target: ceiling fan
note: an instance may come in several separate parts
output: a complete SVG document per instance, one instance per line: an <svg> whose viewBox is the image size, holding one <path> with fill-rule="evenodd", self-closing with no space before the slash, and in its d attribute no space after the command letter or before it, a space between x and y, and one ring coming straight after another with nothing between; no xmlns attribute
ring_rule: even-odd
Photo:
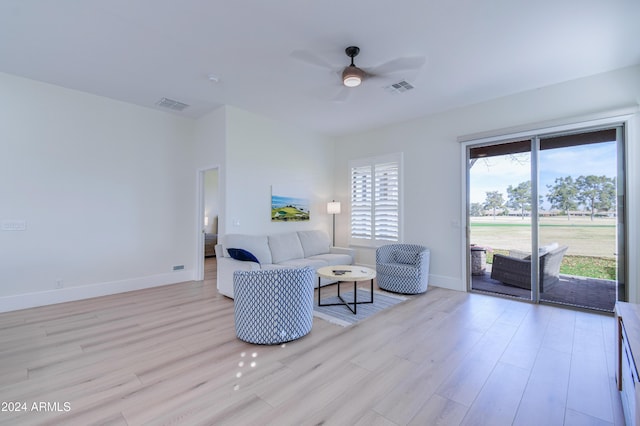
<svg viewBox="0 0 640 426"><path fill-rule="evenodd" d="M354 62L354 58L358 55L360 51L359 47L355 46L350 46L345 49L347 56L351 58L351 63L349 66L345 67L342 73L342 80L344 85L348 87L356 87L360 85L366 74L363 70L355 66Z"/></svg>
<svg viewBox="0 0 640 426"><path fill-rule="evenodd" d="M310 64L333 70L337 75L341 77L341 83L346 87L351 88L359 86L365 80L390 78L389 74L402 71L419 69L425 62L425 56L402 57L392 60L372 68L361 68L355 65L354 59L360 52L360 48L356 46L350 46L345 49L346 54L350 59L351 63L345 67L335 67L327 61L308 51L302 50L292 51L291 56L297 59ZM349 91L343 91L333 100L344 100L348 95Z"/></svg>

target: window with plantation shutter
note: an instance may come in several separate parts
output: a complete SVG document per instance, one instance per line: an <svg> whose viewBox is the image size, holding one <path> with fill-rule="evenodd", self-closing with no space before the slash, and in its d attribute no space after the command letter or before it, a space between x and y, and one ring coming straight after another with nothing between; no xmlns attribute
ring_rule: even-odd
<svg viewBox="0 0 640 426"><path fill-rule="evenodd" d="M376 245L400 241L400 210L401 154L350 161L351 181L351 239L354 244Z"/></svg>

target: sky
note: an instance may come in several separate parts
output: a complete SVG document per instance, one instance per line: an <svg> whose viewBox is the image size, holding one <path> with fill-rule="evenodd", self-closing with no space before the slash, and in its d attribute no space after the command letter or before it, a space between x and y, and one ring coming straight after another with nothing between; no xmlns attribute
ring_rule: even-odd
<svg viewBox="0 0 640 426"><path fill-rule="evenodd" d="M617 163L616 142L611 142L546 150L540 151L539 162L540 175L539 192L544 196L547 192L547 184L553 185L556 178L561 177L571 176L575 179L580 176L594 175L599 176L604 175L612 178L616 176ZM506 190L509 185L516 187L519 183L530 180L530 153L526 153L513 156L501 156L479 159L470 170L470 203L484 203L487 192L496 190L502 193L505 201L509 198ZM549 204L544 197L543 208L549 209Z"/></svg>

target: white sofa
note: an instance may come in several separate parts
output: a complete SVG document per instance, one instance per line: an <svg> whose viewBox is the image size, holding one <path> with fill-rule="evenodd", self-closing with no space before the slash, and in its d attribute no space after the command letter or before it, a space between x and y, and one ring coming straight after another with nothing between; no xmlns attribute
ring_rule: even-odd
<svg viewBox="0 0 640 426"><path fill-rule="evenodd" d="M216 245L217 267L217 287L219 292L224 295L233 298L233 273L237 270L262 270L281 268L297 268L307 266L317 269L324 266L350 264L354 263L355 250L347 248L331 247L330 239L325 232L317 230L311 230L256 236L258 235L231 234L225 235L221 240L221 244ZM252 254L259 262L238 260L231 257L228 250L236 248L244 250ZM324 285L334 282L323 278L319 284ZM316 280L315 286L319 285Z"/></svg>

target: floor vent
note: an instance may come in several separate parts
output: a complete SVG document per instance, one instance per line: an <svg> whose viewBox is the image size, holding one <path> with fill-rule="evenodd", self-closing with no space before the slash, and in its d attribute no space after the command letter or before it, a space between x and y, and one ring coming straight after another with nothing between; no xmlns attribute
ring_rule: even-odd
<svg viewBox="0 0 640 426"><path fill-rule="evenodd" d="M384 89L389 92L392 93L402 93L415 88L414 87L414 86L408 82L404 80L401 81L385 87Z"/></svg>
<svg viewBox="0 0 640 426"><path fill-rule="evenodd" d="M186 108L190 106L186 104L178 101L167 98L162 98L155 104L158 105L158 106L178 111L182 111Z"/></svg>

